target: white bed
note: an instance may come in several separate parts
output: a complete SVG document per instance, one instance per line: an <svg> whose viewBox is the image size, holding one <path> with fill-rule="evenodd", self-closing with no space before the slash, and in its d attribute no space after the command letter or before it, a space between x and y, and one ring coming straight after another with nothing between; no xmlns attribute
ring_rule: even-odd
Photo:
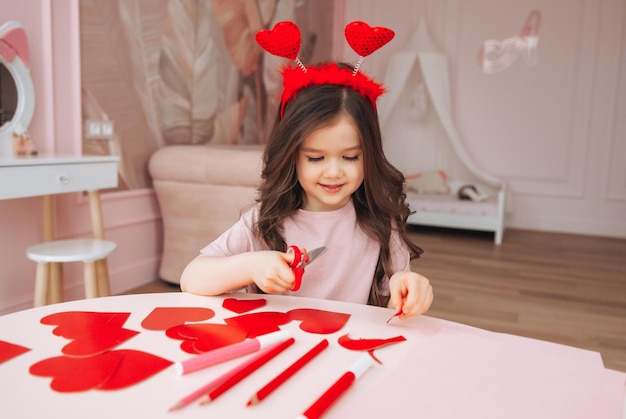
<svg viewBox="0 0 626 419"><path fill-rule="evenodd" d="M386 156L408 179L416 175L441 171L445 173L451 192L446 195L430 195L407 191L410 208L415 212L408 220L408 224L486 231L493 232L496 245L502 242L506 214L510 211L511 203L508 195L506 183L492 174L487 173L474 163L457 130L453 117L448 70L448 62L445 54L438 49L431 40L423 20L418 26L414 35L403 49L393 54L389 61L384 82L388 93L381 98L378 108ZM472 185L489 198L486 202L458 200L456 192L462 185Z"/></svg>
<svg viewBox="0 0 626 419"><path fill-rule="evenodd" d="M411 191L407 191L407 200L411 209L414 213L408 219L407 224L472 230L494 232L494 244L501 245L504 229L504 222L506 203L506 192L504 188L482 202L476 202L468 200L461 200L454 194L421 194Z"/></svg>

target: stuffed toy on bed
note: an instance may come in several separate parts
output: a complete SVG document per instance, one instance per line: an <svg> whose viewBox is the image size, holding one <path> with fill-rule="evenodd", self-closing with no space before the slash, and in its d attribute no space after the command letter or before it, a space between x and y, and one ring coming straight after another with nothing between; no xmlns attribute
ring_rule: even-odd
<svg viewBox="0 0 626 419"><path fill-rule="evenodd" d="M406 181L407 189L422 194L450 194L450 187L447 182L447 176L444 170L437 170L435 171L420 173L406 176Z"/></svg>

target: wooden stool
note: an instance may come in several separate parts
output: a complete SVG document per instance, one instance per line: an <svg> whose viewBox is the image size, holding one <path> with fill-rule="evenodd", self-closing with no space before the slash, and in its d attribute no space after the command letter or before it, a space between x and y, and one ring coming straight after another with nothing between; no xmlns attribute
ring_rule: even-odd
<svg viewBox="0 0 626 419"><path fill-rule="evenodd" d="M100 196L98 190L88 191L93 238L81 239L56 240L54 228L54 204L52 195L43 196L44 216L44 242L30 247L26 251L28 258L37 262L35 283L34 302L35 307L63 301L63 282L62 263L71 262L84 262L84 272L85 297L90 298L106 296L110 295L109 277L106 257L116 249L117 245L111 241L104 240L104 232Z"/></svg>
<svg viewBox="0 0 626 419"><path fill-rule="evenodd" d="M35 307L63 301L62 263L71 262L83 262L84 268L85 298L92 298L110 295L110 291L106 261L106 257L116 249L117 245L111 241L95 239L69 239L44 242L30 247L26 250L27 257L37 263L34 302Z"/></svg>

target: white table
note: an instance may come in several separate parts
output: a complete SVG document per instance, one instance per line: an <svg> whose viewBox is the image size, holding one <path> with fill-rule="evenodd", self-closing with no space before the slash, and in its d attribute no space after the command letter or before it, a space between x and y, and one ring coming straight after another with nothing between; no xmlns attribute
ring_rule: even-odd
<svg viewBox="0 0 626 419"><path fill-rule="evenodd" d="M206 297L183 293L164 293L108 297L68 302L21 311L0 317L0 340L23 346L31 350L0 364L0 395L3 417L18 418L50 417L77 418L145 417L156 418L294 418L302 412L362 354L338 345L338 337L347 334L354 339L403 337L407 340L378 349L374 352L383 364L371 367L327 413L326 418L468 418L539 418L564 419L589 418L618 419L622 417L626 374L605 369L597 353L551 343L491 332L425 316L386 323L393 310L368 306L287 296L233 294L217 297ZM348 321L339 331L323 335L304 332L296 321L279 326L295 337L296 343L209 405L192 404L171 414L168 409L180 399L246 359L249 355L182 376L177 375L172 364L146 380L122 389L103 391L59 392L50 389L51 378L31 375L28 368L42 360L61 355L61 349L71 341L52 333L54 326L41 324L39 320L48 315L71 311L131 313L122 326L138 333L113 350L132 349L145 351L173 362L185 360L193 356L180 349L181 341L167 337L164 331L144 328L142 323L156 307L188 307L209 308L215 312L214 317L196 323L224 324L224 319L240 315L222 307L224 298L265 299L267 306L254 309L251 313L270 312L284 313L301 307L351 314ZM248 397L323 338L327 338L331 346L259 405L245 407Z"/></svg>

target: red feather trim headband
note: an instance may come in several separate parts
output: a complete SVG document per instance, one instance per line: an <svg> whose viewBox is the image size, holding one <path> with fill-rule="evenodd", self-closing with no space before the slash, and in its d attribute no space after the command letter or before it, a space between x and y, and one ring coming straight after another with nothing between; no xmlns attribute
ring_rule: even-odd
<svg viewBox="0 0 626 419"><path fill-rule="evenodd" d="M269 53L296 61L298 68L286 67L282 69L284 91L281 99L280 118L283 119L285 106L302 89L315 85L323 85L328 84L345 86L354 90L370 101L376 111L376 99L386 91L382 84L376 83L373 79L358 71L365 56L369 55L383 46L395 36L394 32L384 27L371 27L364 22L356 21L347 25L345 29L345 37L352 49L359 54L359 59L353 70L341 67L334 63L311 67L305 67L297 56L300 48L301 38L299 29L293 22L285 21L276 24L272 30L261 30L256 35L256 42Z"/></svg>

